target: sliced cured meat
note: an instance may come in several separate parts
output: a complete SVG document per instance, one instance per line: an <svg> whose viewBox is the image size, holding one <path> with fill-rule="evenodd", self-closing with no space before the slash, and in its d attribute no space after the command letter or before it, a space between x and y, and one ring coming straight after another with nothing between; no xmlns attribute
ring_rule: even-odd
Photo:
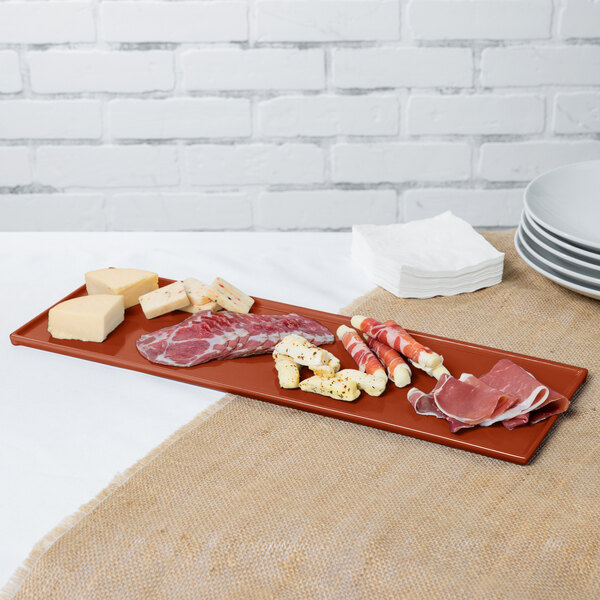
<svg viewBox="0 0 600 600"><path fill-rule="evenodd" d="M389 321L382 323L371 318L358 315L351 318L352 325L364 333L384 343L404 355L420 367L434 368L442 363L442 357L418 342L411 336L399 325L393 321Z"/></svg>
<svg viewBox="0 0 600 600"><path fill-rule="evenodd" d="M152 362L173 366L189 367L217 359L224 359L268 353L288 334L297 333L304 336L317 346L334 342L334 338L329 330L315 321L295 314L283 315L267 315L243 314L224 311L217 313L202 311L191 316L180 323L142 336L136 341L136 346L141 355Z"/></svg>
<svg viewBox="0 0 600 600"><path fill-rule="evenodd" d="M549 394L544 404L538 408L530 412L530 423L536 423L556 414L559 414L566 411L570 403L568 399L563 395L549 388Z"/></svg>
<svg viewBox="0 0 600 600"><path fill-rule="evenodd" d="M407 398L417 413L423 415L429 415L444 419L448 422L451 432L454 433L464 428L471 428L474 426L462 422L446 415L440 411L435 402L433 393L435 389L429 395L416 388L412 388L408 391ZM437 388L440 384L439 380L435 387Z"/></svg>
<svg viewBox="0 0 600 600"><path fill-rule="evenodd" d="M387 379L387 375L377 357L356 331L349 327L342 325L337 329L337 336L358 366L360 371L382 379Z"/></svg>
<svg viewBox="0 0 600 600"><path fill-rule="evenodd" d="M566 397L543 385L529 373L508 359L502 359L487 373L479 378L464 373L458 380L443 373L431 394L426 394L416 388L409 390L407 398L417 413L446 418L453 432L461 428L460 423L467 426L488 426L500 421L508 431L529 423L536 423L553 415L564 412L570 404Z"/></svg>
<svg viewBox="0 0 600 600"><path fill-rule="evenodd" d="M404 360L399 353L392 348L380 341L366 335L364 336L369 347L375 354L383 365L385 366L390 380L394 382L397 387L404 387L410 383L412 374L409 366Z"/></svg>
<svg viewBox="0 0 600 600"><path fill-rule="evenodd" d="M543 405L548 398L549 390L529 373L508 359L500 359L489 372L479 378L487 384L517 397L520 401L511 408L497 420L510 419L524 412L530 412Z"/></svg>
<svg viewBox="0 0 600 600"><path fill-rule="evenodd" d="M469 375L462 379L458 379L444 374L440 379L434 393L434 399L437 407L447 416L470 425L477 425L491 418L502 399L502 393Z"/></svg>

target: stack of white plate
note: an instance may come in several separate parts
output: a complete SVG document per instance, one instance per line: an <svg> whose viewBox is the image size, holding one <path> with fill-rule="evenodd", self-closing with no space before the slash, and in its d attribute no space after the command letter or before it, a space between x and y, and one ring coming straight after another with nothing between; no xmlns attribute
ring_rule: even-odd
<svg viewBox="0 0 600 600"><path fill-rule="evenodd" d="M515 237L515 246L522 259L540 273L560 285L587 296L600 299L600 161L589 161L559 168L544 174L533 180L525 190L523 215Z"/></svg>

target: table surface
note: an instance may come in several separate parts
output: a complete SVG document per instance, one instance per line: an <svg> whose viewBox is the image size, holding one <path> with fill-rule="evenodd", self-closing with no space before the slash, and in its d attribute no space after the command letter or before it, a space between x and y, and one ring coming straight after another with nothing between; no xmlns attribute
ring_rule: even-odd
<svg viewBox="0 0 600 600"><path fill-rule="evenodd" d="M83 283L84 272L108 266L133 267L152 270L166 277L181 279L191 276L209 282L218 274L253 295L334 313L374 286L350 260L351 234L310 232L278 233L247 232L121 233L0 233L0 266L4 283L0 319L3 341L1 347L3 390L0 400L0 475L3 481L0 496L0 588L29 553L33 545L62 520L104 489L116 474L128 468L201 411L223 396L221 392L11 344L8 334Z"/></svg>

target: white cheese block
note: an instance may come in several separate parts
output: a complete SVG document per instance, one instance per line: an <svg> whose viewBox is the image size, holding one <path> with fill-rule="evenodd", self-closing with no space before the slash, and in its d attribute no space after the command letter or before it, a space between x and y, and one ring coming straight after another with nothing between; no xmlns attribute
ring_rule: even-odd
<svg viewBox="0 0 600 600"><path fill-rule="evenodd" d="M106 338L124 319L124 298L120 295L95 294L75 298L62 302L50 309L48 317L48 330L53 338L64 339L71 339L94 342L103 342Z"/></svg>
<svg viewBox="0 0 600 600"><path fill-rule="evenodd" d="M301 336L296 334L291 334L286 336L276 345L274 350L278 353L286 355L293 359L298 364L310 367L315 367L328 364L329 359L325 357L325 351L311 343Z"/></svg>
<svg viewBox="0 0 600 600"><path fill-rule="evenodd" d="M217 312L223 309L218 304L212 300L207 303L201 304L190 304L186 306L179 309L179 310L195 314L195 313L208 310L213 312Z"/></svg>
<svg viewBox="0 0 600 600"><path fill-rule="evenodd" d="M291 358L285 355L279 354L274 350L273 355L278 376L280 387L287 389L299 388L300 378L300 367Z"/></svg>
<svg viewBox="0 0 600 600"><path fill-rule="evenodd" d="M85 273L86 288L89 295L100 294L109 294L122 295L124 298L124 306L127 308L138 304L140 296L158 288L158 275L152 272L138 269L112 268L106 268Z"/></svg>
<svg viewBox="0 0 600 600"><path fill-rule="evenodd" d="M217 277L210 287L206 291L206 295L225 309L231 311L241 313L248 313L254 302L254 299L244 293L220 277Z"/></svg>
<svg viewBox="0 0 600 600"><path fill-rule="evenodd" d="M211 298L206 295L206 290L208 286L195 278L188 278L183 281L183 285L191 305L200 305L212 302Z"/></svg>
<svg viewBox="0 0 600 600"><path fill-rule="evenodd" d="M182 282L175 282L168 285L143 295L139 299L141 306L146 318L150 319L187 306L190 304Z"/></svg>
<svg viewBox="0 0 600 600"><path fill-rule="evenodd" d="M311 392L331 397L339 400L350 401L356 400L360 395L360 390L356 382L345 378L323 378L314 376L304 380L300 384L300 389L304 391Z"/></svg>
<svg viewBox="0 0 600 600"><path fill-rule="evenodd" d="M388 379L379 377L375 375L368 374L355 369L345 369L338 372L335 377L337 379L352 381L356 383L359 388L365 391L368 395L375 396L380 396L385 390Z"/></svg>

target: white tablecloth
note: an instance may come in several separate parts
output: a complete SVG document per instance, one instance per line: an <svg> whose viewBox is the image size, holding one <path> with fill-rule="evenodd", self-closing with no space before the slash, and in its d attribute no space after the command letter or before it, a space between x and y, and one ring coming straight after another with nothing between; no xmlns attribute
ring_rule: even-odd
<svg viewBox="0 0 600 600"><path fill-rule="evenodd" d="M253 295L331 312L335 312L374 286L350 262L350 233L101 233L0 233L0 263L2 282L0 321L3 341L0 345L2 378L0 410L0 588L11 575L39 538L105 487L117 472L122 472L184 424L221 397L224 393L121 369L10 344L8 334L83 283L85 271L110 266L136 267L156 271L162 276L181 279L190 276L209 282L218 274Z"/></svg>

